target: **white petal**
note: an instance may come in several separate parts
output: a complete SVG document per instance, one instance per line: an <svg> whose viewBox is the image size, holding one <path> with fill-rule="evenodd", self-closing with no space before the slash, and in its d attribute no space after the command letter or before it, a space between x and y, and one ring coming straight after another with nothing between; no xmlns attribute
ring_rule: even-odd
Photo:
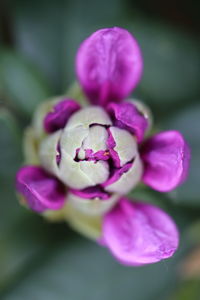
<svg viewBox="0 0 200 300"><path fill-rule="evenodd" d="M73 158L75 158L77 149L82 147L82 144L85 138L88 136L89 132L89 128L85 128L82 126L77 126L79 127L68 129L63 130L60 143L61 153L64 151L70 156Z"/></svg>
<svg viewBox="0 0 200 300"><path fill-rule="evenodd" d="M95 152L102 150L106 150L107 149L107 145L106 143L108 138L108 134L106 129L104 127L96 125L90 128L89 129L89 133L88 137L84 140L83 147L85 149L92 149L94 153Z"/></svg>
<svg viewBox="0 0 200 300"><path fill-rule="evenodd" d="M108 179L109 175L109 166L107 162L105 161L96 161L98 162L90 161L81 161L79 162L81 170L85 173L84 174L93 182L93 185L96 185L102 183Z"/></svg>
<svg viewBox="0 0 200 300"><path fill-rule="evenodd" d="M110 210L115 204L119 198L120 196L121 195L114 194L109 198L105 200L102 200L97 197L97 198L90 200L92 199L85 199L75 195L73 193L69 193L67 198L68 200L71 204L74 207L78 210L87 215L94 216L99 216L104 214Z"/></svg>
<svg viewBox="0 0 200 300"><path fill-rule="evenodd" d="M87 128L92 124L111 125L112 125L110 118L103 108L96 106L88 106L90 107L86 107L73 114L68 121L68 122L65 128L67 130L71 129L75 127L82 126L85 128Z"/></svg>
<svg viewBox="0 0 200 300"><path fill-rule="evenodd" d="M59 167L59 171L58 176L62 182L69 186L69 187L77 189L82 189L91 186L95 185L95 183L91 180L92 179L86 175L81 169L80 163L76 161L62 149L62 155Z"/></svg>
<svg viewBox="0 0 200 300"><path fill-rule="evenodd" d="M81 147L78 153L78 159L80 160L84 160L86 158L86 154L84 149L82 148Z"/></svg>
<svg viewBox="0 0 200 300"><path fill-rule="evenodd" d="M107 163L108 162L100 161L96 162L90 161L84 161L76 162L69 154L62 149L61 158L59 169L58 176L65 184L72 188L79 189L83 189L90 186L94 186L103 182L106 181L109 175L109 167Z"/></svg>
<svg viewBox="0 0 200 300"><path fill-rule="evenodd" d="M39 152L38 154L39 148L39 142L38 138L36 138L35 132L32 127L27 127L25 130L23 140L23 147L25 159L25 164L30 165L38 165L40 164L39 157Z"/></svg>
<svg viewBox="0 0 200 300"><path fill-rule="evenodd" d="M40 145L39 154L41 164L46 170L55 175L57 175L59 171L59 169L56 161L57 151L57 147L59 140L61 136L62 130L60 130L50 135L45 138L44 139Z"/></svg>
<svg viewBox="0 0 200 300"><path fill-rule="evenodd" d="M73 188L81 189L101 183L107 180L109 173L109 167L107 162L101 161L96 162L92 161L79 161L81 162L74 161L77 149L82 147L84 139L88 136L89 132L89 128L84 128L81 126L78 127L69 129L68 131L66 127L61 136L60 144L61 152L61 159L60 163L58 176L64 183Z"/></svg>
<svg viewBox="0 0 200 300"><path fill-rule="evenodd" d="M119 180L105 187L105 190L109 192L117 193L121 194L125 194L127 193L137 185L141 178L143 170L143 167L141 159L140 160L139 156L136 156L136 157L131 168L119 178Z"/></svg>
<svg viewBox="0 0 200 300"><path fill-rule="evenodd" d="M76 209L74 205L70 204L72 202L67 200L65 204L61 210L57 211L48 210L42 214L47 220L53 222L64 221L64 220L68 222L71 227L82 234L87 237L95 240L101 237L101 216L93 216L82 213L80 210Z"/></svg>
<svg viewBox="0 0 200 300"><path fill-rule="evenodd" d="M129 162L138 154L137 147L137 143L135 137L130 133L126 130L115 127L110 127L110 130L116 144L116 145L114 148L114 149L118 154L120 161L120 165L121 167L128 162Z"/></svg>
<svg viewBox="0 0 200 300"><path fill-rule="evenodd" d="M99 216L90 216L83 213L79 210L76 209L71 203L72 202L67 201L66 204L66 219L72 228L79 232L85 236L91 238L95 240L101 237L101 217Z"/></svg>

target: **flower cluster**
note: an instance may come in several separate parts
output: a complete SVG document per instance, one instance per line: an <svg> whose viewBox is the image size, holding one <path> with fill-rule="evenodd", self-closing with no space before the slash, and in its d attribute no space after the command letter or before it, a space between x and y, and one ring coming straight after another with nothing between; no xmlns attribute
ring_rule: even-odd
<svg viewBox="0 0 200 300"><path fill-rule="evenodd" d="M79 49L76 60L76 69L79 82L91 105L82 106L74 99L62 97L53 101L43 103L35 113L32 126L27 129L25 137L25 150L27 158L26 165L19 170L16 177L16 187L22 202L31 209L52 220L66 220L76 229L86 235L93 238L102 245L109 248L112 253L121 263L129 265L139 265L156 262L169 257L174 253L178 246L178 232L176 226L170 217L165 212L151 204L137 202L124 197L141 181L145 184L158 191L163 192L171 191L184 181L187 175L190 156L189 149L182 135L177 131L164 131L147 138L152 121L149 109L145 105L138 101L126 99L138 83L141 77L143 66L141 51L134 37L126 30L116 27L97 31L84 41Z"/></svg>

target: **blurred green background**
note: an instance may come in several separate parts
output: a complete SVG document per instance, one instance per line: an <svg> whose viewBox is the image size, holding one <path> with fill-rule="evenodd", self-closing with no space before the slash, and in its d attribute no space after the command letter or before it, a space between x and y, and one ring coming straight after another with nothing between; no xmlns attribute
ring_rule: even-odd
<svg viewBox="0 0 200 300"><path fill-rule="evenodd" d="M0 299L7 300L112 300L200 300L200 194L199 190L200 150L200 43L199 39L200 25L200 1L181 1L109 0L54 0L50 1L40 0L1 0L0 5L0 167ZM125 267L118 264L105 249L75 233L64 224L49 224L40 217L20 207L15 196L14 183L15 172L23 162L22 147L22 133L25 126L29 123L33 112L38 103L53 95L63 94L75 78L74 61L76 51L81 41L98 28L117 26L124 27L133 33L140 43L144 58L144 76L139 86L134 92L134 96L146 102L151 108L154 115L156 129L181 129L192 149L192 157L190 175L188 181L174 192L165 195L148 190L132 192L132 196L160 205L175 218L181 233L181 242L179 250L173 258L156 264L138 268Z"/></svg>

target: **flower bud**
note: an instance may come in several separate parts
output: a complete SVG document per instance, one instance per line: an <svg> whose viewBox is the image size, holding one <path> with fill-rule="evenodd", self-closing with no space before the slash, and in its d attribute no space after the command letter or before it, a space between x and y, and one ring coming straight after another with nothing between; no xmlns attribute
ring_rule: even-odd
<svg viewBox="0 0 200 300"><path fill-rule="evenodd" d="M113 126L111 119L106 111L97 106L90 106L72 114L64 128L57 131L47 136L41 144L39 152L42 166L48 171L59 178L67 186L72 189L81 190L91 187L99 186L107 192L112 193L124 194L128 192L137 184L141 177L143 168L142 163L139 157L137 142L135 136L125 129L118 128L117 126ZM75 196L70 196L78 201Z"/></svg>

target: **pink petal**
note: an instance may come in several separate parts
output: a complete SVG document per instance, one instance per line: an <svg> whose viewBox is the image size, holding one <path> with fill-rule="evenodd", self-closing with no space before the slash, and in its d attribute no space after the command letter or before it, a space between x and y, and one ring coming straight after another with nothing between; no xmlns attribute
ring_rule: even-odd
<svg viewBox="0 0 200 300"><path fill-rule="evenodd" d="M188 146L182 135L177 131L166 131L158 134L147 140L143 145L141 153L144 164L144 170L143 179L144 183L150 186L154 189L162 192L166 192L174 189L186 179L188 173L190 157L190 151Z"/></svg>
<svg viewBox="0 0 200 300"><path fill-rule="evenodd" d="M107 110L110 114L113 121L114 125L122 129L125 129L134 134L137 138L138 142L140 142L143 140L144 134L148 126L148 122L143 115L139 112L134 104L129 102L125 102L118 104L114 103L110 103L107 108Z"/></svg>
<svg viewBox="0 0 200 300"><path fill-rule="evenodd" d="M45 172L42 168L34 166L25 166L20 169L17 174L16 179L16 188L19 193L24 197L27 202L28 206L33 210L37 212L42 212L48 209L52 210L56 210L61 208L64 204L66 193L65 186L64 188L63 184L54 177Z"/></svg>
<svg viewBox="0 0 200 300"><path fill-rule="evenodd" d="M123 198L118 203L114 208L114 209L105 215L103 221L103 231L102 242L108 247L112 253L122 264L135 266L140 265L158 262L159 261L171 257L177 249L179 241L179 235L176 226L171 218L162 210L152 205L144 203L132 203L127 199Z"/></svg>
<svg viewBox="0 0 200 300"><path fill-rule="evenodd" d="M94 33L82 43L78 51L76 61L76 70L78 78L83 89L88 96L92 103L102 105L110 101L118 101L128 96L131 91L136 87L141 77L143 65L140 49L136 40L127 30L116 27L98 30Z"/></svg>
<svg viewBox="0 0 200 300"><path fill-rule="evenodd" d="M56 131L57 130L64 128L69 118L72 114L80 109L80 105L75 101L70 99L65 99L56 104L53 109L53 112L49 112L46 116L44 120L44 127L46 131L46 132L51 133Z"/></svg>

